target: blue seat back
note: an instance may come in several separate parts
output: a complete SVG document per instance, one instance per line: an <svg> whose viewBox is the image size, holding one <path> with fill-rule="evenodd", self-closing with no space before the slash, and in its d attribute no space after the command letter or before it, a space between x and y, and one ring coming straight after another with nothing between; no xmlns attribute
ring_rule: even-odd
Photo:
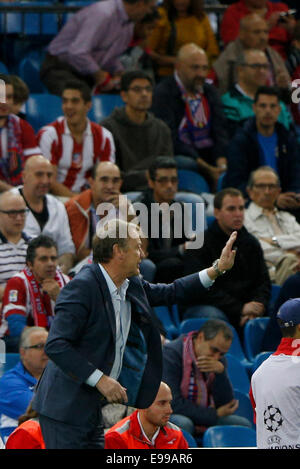
<svg viewBox="0 0 300 469"><path fill-rule="evenodd" d="M111 114L115 107L119 107L124 105L123 101L119 94L103 94L101 95L96 95L92 97L92 107L89 112L88 117L94 122L98 123L105 118Z"/></svg>
<svg viewBox="0 0 300 469"><path fill-rule="evenodd" d="M220 447L256 447L256 433L254 429L249 428L241 426L235 426L226 425L222 426L213 426L208 428L205 432L203 436L203 447L209 448Z"/></svg>
<svg viewBox="0 0 300 469"><path fill-rule="evenodd" d="M163 305L164 306L157 306L153 308L155 312L155 313L162 323L166 331L166 338L170 340L175 339L178 335L178 330L176 325L172 317L172 313L169 309L168 307Z"/></svg>
<svg viewBox="0 0 300 469"><path fill-rule="evenodd" d="M238 358L230 353L227 353L226 356L228 367L227 369L228 375L234 389L238 390L247 394L249 393L250 387L250 381L247 369Z"/></svg>
<svg viewBox="0 0 300 469"><path fill-rule="evenodd" d="M205 209L205 203L203 198L199 194L182 191L179 191L176 193L175 200L187 204L191 204L191 229L198 233L202 232L203 233L207 226L206 216Z"/></svg>
<svg viewBox="0 0 300 469"><path fill-rule="evenodd" d="M236 410L234 414L240 416L247 418L252 424L255 429L255 425L253 420L254 416L253 408L250 399L249 394L242 391L238 389L234 389L234 393L235 399L239 400L239 405L237 410Z"/></svg>
<svg viewBox="0 0 300 469"><path fill-rule="evenodd" d="M274 352L272 351L267 351L257 354L254 360L253 364L251 368L251 373L253 374L260 365Z"/></svg>
<svg viewBox="0 0 300 469"><path fill-rule="evenodd" d="M181 429L182 433L188 444L188 447L191 448L197 448L198 446L198 445L194 437L187 431L183 429Z"/></svg>
<svg viewBox="0 0 300 469"><path fill-rule="evenodd" d="M26 113L28 122L30 123L36 132L43 126L50 123L57 119L58 116L62 115L61 98L58 96L46 93L40 94L31 94L29 98L26 103Z"/></svg>
<svg viewBox="0 0 300 469"><path fill-rule="evenodd" d="M24 34L30 36L40 36L38 35L55 36L58 32L58 23L57 14L53 13L33 13L12 12L8 13L1 13L0 17L1 31L2 33L11 34ZM31 1L30 6L51 5L53 2L41 0L38 2ZM15 4L20 6L24 5L24 2L16 2Z"/></svg>
<svg viewBox="0 0 300 469"><path fill-rule="evenodd" d="M178 182L178 191L185 191L192 192L197 194L201 194L203 192L210 192L209 186L205 179L199 174L194 171L189 170L179 169L178 174L179 181Z"/></svg>
<svg viewBox="0 0 300 469"><path fill-rule="evenodd" d="M10 369L17 365L20 359L20 357L19 353L6 353L3 358L1 353L0 370L0 377L6 372Z"/></svg>
<svg viewBox="0 0 300 469"><path fill-rule="evenodd" d="M246 357L253 363L255 359L256 355L263 351L262 348L262 342L266 328L270 319L269 317L260 317L248 321L245 325L244 330L244 346Z"/></svg>
<svg viewBox="0 0 300 469"><path fill-rule="evenodd" d="M23 81L27 84L31 93L37 94L44 93L48 93L47 89L40 79L40 68L42 60L43 60L44 54L39 51L32 51L21 60L19 64L18 70L18 74Z"/></svg>

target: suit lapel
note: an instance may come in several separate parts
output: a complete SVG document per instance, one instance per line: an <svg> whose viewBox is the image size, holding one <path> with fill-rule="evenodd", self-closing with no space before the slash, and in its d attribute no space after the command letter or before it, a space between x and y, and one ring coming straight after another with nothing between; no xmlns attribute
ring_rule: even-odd
<svg viewBox="0 0 300 469"><path fill-rule="evenodd" d="M112 329L114 338L116 338L116 326L115 313L111 298L111 295L105 279L101 271L101 270L97 264L92 264L91 269L93 272L101 290L103 294L104 302L104 308L108 318L110 324Z"/></svg>

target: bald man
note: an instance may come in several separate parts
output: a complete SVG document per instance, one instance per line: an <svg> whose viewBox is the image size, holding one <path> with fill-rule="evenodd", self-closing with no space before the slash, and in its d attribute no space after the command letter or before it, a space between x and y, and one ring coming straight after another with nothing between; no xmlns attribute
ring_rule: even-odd
<svg viewBox="0 0 300 469"><path fill-rule="evenodd" d="M227 138L225 131L225 122L220 101L217 90L205 81L208 73L208 61L205 51L194 44L187 44L180 49L177 56L174 75L166 78L157 85L154 93L152 109L155 115L165 121L171 129L175 155L183 155L188 158L178 158L178 167L199 171L207 180L214 192L219 177L226 168L225 149Z"/></svg>
<svg viewBox="0 0 300 469"><path fill-rule="evenodd" d="M244 58L237 61L237 83L226 93L221 98L224 108L224 112L227 119L227 128L230 138L234 135L239 126L243 125L246 119L254 115L253 106L255 94L259 86L267 85L270 69L270 65L266 53L258 49L246 49L244 52ZM292 117L290 112L281 100L280 104L281 110L278 121L290 130L292 123Z"/></svg>
<svg viewBox="0 0 300 469"><path fill-rule="evenodd" d="M70 228L74 244L76 249L77 261L80 261L91 254L93 236L96 230L96 226L100 217L96 214L97 208L101 203L111 203L118 211L121 193L120 191L122 183L122 179L120 170L118 166L111 162L99 162L93 169L91 175L88 179L90 188L78 195L68 200L65 205L69 219Z"/></svg>
<svg viewBox="0 0 300 469"><path fill-rule="evenodd" d="M188 445L180 429L175 425L168 421L173 411L171 406L172 396L171 390L166 383L161 382L157 395L151 406L145 409L136 410L133 414L123 419L108 430L105 436L105 449L187 449Z"/></svg>
<svg viewBox="0 0 300 469"><path fill-rule="evenodd" d="M49 193L53 179L53 168L50 162L42 155L36 155L29 158L25 164L23 174L23 186L12 189L13 192L21 195L29 211L26 220L24 231L28 237L33 238L43 234L49 236L57 243L59 259L58 261L64 273L67 273L73 265L74 260L75 248L72 239L67 214L63 203Z"/></svg>
<svg viewBox="0 0 300 469"><path fill-rule="evenodd" d="M25 223L27 208L23 197L19 194L15 194L7 190L0 195L0 300L1 302L7 281L16 273L20 271L24 268L28 243L28 238L23 231Z"/></svg>
<svg viewBox="0 0 300 469"><path fill-rule="evenodd" d="M257 14L250 14L241 19L238 38L229 43L225 49L220 55L213 65L213 73L209 75L222 94L228 91L230 87L236 83L237 79L237 73L236 64L244 60L244 52L248 49L257 49L265 52L267 58L269 63L268 80L269 85L276 85L283 89L289 87L290 77L288 71L281 56L273 48L268 45L268 33L269 31L267 21Z"/></svg>

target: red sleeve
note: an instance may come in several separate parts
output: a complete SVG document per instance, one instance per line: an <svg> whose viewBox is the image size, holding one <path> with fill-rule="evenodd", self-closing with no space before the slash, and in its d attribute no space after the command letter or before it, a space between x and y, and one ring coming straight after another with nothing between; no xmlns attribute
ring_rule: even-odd
<svg viewBox="0 0 300 469"><path fill-rule="evenodd" d="M250 399L253 409L253 410L254 415L253 420L256 425L256 405L255 400L253 394L252 388L250 385L250 389L249 394Z"/></svg>
<svg viewBox="0 0 300 469"><path fill-rule="evenodd" d="M180 440L178 445L178 449L188 449L189 447L187 442L182 433L181 432Z"/></svg>
<svg viewBox="0 0 300 469"><path fill-rule="evenodd" d="M38 146L37 140L35 136L34 131L32 127L28 122L23 119L20 119L21 136L24 156L26 158L36 154L40 154L41 152Z"/></svg>
<svg viewBox="0 0 300 469"><path fill-rule="evenodd" d="M9 437L6 443L6 449L41 449L41 447L40 442L36 439L35 439L33 435L26 430L18 427L18 428L13 431Z"/></svg>
<svg viewBox="0 0 300 469"><path fill-rule="evenodd" d="M236 10L236 5L231 5L233 6L228 7L225 12L221 23L220 34L222 40L225 46L230 42L236 39L238 35L239 31L239 26L241 17Z"/></svg>
<svg viewBox="0 0 300 469"><path fill-rule="evenodd" d="M107 432L105 435L105 449L129 449L124 440L117 432L111 431L113 432Z"/></svg>
<svg viewBox="0 0 300 469"><path fill-rule="evenodd" d="M24 282L20 277L12 277L7 283L4 292L2 304L2 313L5 318L13 314L18 314L26 316L26 299L27 301L26 288Z"/></svg>

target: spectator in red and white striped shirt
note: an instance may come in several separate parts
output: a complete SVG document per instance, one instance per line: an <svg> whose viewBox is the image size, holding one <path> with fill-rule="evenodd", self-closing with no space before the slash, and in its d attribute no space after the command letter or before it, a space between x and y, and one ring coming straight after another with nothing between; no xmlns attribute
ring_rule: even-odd
<svg viewBox="0 0 300 469"><path fill-rule="evenodd" d="M99 161L115 161L115 145L111 132L103 127L89 120L87 116L92 104L91 97L91 92L86 84L79 82L73 81L67 83L62 93L62 109L64 116L59 117L57 120L43 127L38 134L38 141L43 154L52 164L55 170L55 181L52 186L52 193L64 197L71 197L83 190L88 188L88 178L90 177L92 167Z"/></svg>
<svg viewBox="0 0 300 469"><path fill-rule="evenodd" d="M13 85L8 75L0 74L0 78L5 84L5 90L0 88L0 93L1 97L0 102L0 192L8 190L13 186L16 186L22 183L22 172L26 159L31 156L36 154L40 154L40 150L37 143L34 131L30 124L12 113L13 99Z"/></svg>

